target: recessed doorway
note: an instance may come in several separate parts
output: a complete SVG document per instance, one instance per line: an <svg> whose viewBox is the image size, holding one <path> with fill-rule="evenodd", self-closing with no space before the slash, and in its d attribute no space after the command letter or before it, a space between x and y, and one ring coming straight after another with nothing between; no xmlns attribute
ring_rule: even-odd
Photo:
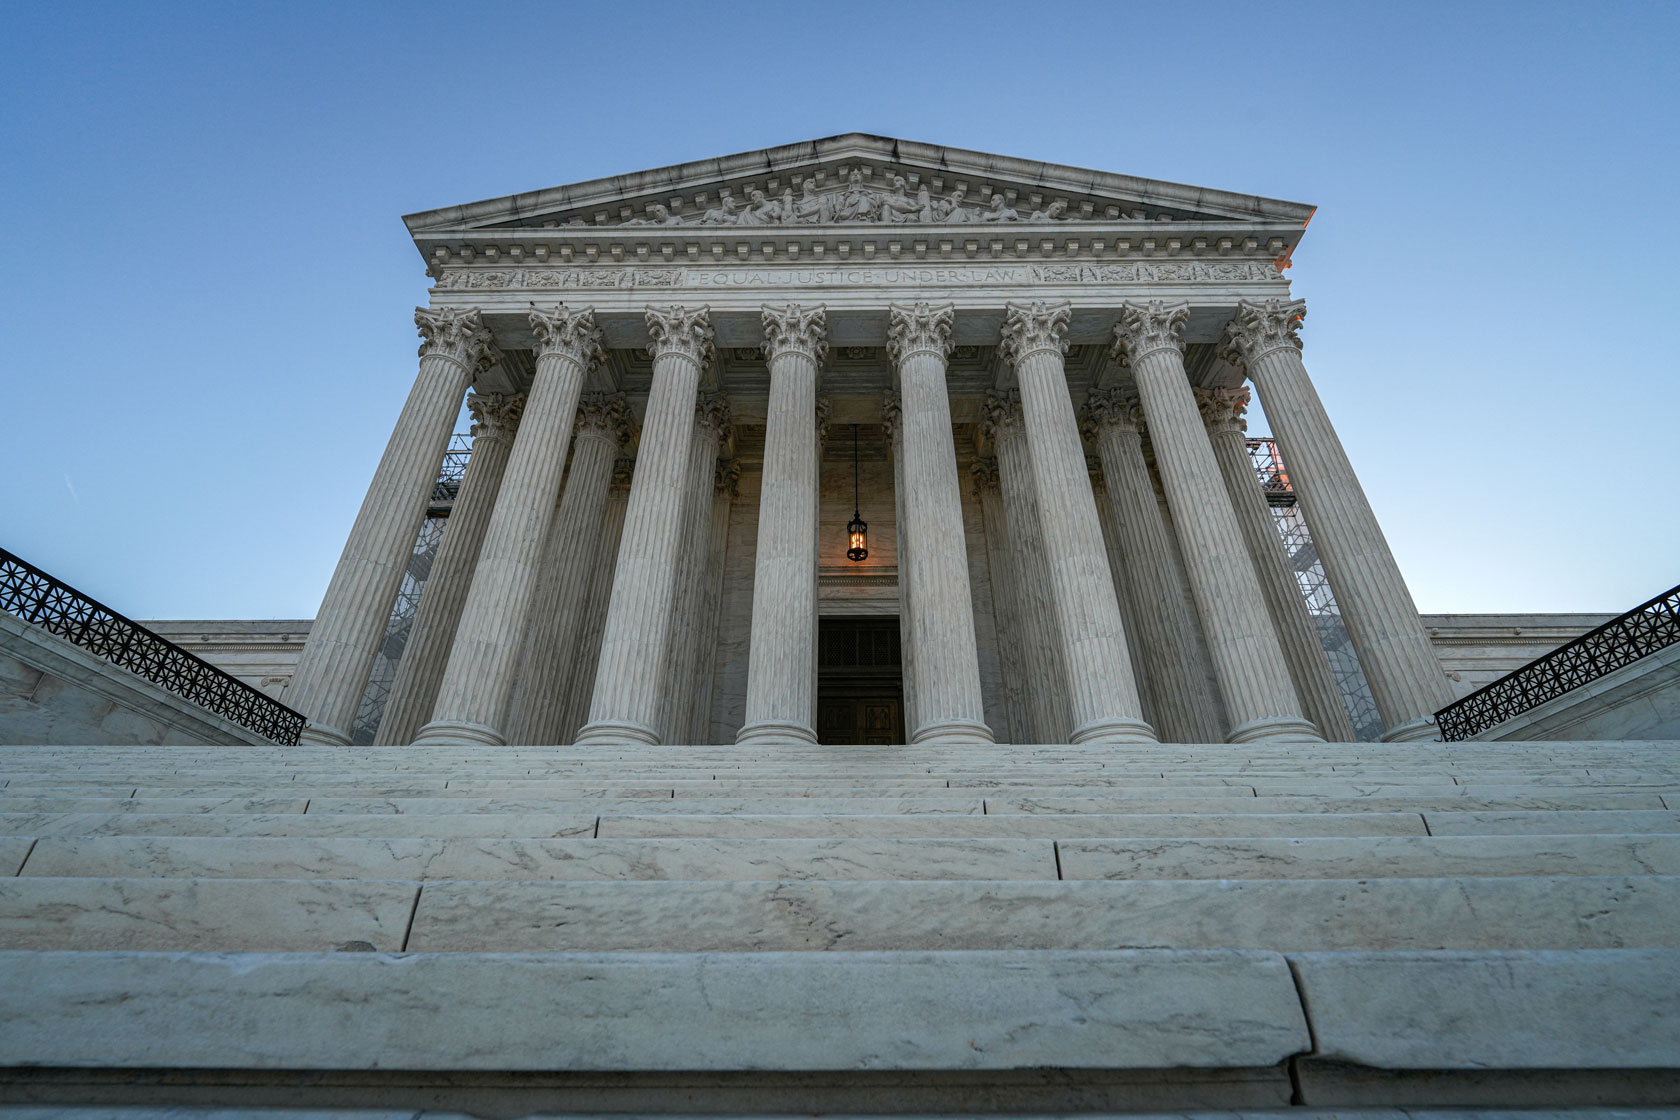
<svg viewBox="0 0 1680 1120"><path fill-rule="evenodd" d="M906 742L903 712L901 641L897 617L819 618L818 653L818 742L825 745L892 745Z"/></svg>

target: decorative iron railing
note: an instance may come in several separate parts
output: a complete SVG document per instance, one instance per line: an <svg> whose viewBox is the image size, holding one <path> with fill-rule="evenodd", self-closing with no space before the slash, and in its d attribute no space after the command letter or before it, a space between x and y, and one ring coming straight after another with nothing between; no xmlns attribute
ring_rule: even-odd
<svg viewBox="0 0 1680 1120"><path fill-rule="evenodd" d="M1550 653L1481 688L1434 714L1445 741L1462 741L1680 641L1680 587L1675 587Z"/></svg>
<svg viewBox="0 0 1680 1120"><path fill-rule="evenodd" d="M219 716L283 745L296 745L306 717L247 684L88 597L0 547L0 610L67 640Z"/></svg>

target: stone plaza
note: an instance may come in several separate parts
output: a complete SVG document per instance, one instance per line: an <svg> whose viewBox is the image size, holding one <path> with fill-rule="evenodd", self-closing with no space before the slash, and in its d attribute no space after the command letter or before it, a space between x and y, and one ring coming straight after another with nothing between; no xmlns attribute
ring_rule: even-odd
<svg viewBox="0 0 1680 1120"><path fill-rule="evenodd" d="M1606 621L1594 616L1420 616L1309 373L1304 318L1285 273L1314 210L1307 205L857 133L412 214L405 219L434 287L415 317L418 371L313 621L151 624L180 650L202 649L303 730L276 743L109 676L96 657L0 616L35 668L5 670L20 698L82 688L75 724L15 702L34 738L0 737L0 766L0 1117L343 1117L1073 1115L1399 1120L1680 1118L1680 763L1673 740L1440 741L1461 695ZM1271 432L1245 430L1257 401Z"/></svg>

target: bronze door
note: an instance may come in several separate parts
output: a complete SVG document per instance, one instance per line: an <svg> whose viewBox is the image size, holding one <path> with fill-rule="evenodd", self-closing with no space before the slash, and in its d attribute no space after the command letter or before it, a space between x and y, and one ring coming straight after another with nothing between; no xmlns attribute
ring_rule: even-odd
<svg viewBox="0 0 1680 1120"><path fill-rule="evenodd" d="M897 618L824 619L819 619L818 740L825 745L891 745L905 742L902 702L902 675L899 632Z"/></svg>

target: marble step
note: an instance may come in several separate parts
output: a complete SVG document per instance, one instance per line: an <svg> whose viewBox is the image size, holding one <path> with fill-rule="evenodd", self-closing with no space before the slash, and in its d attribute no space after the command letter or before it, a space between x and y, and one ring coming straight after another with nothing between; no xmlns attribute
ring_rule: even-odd
<svg viewBox="0 0 1680 1120"><path fill-rule="evenodd" d="M596 834L601 837L824 837L831 836L1020 837L1047 838L1148 836L1155 837L1215 835L1224 836L1426 835L1422 815L1414 813L1309 814L1137 814L985 815L928 814L917 816L871 815L711 815L670 813L602 815Z"/></svg>
<svg viewBox="0 0 1680 1120"><path fill-rule="evenodd" d="M591 808L574 811L510 814L431 815L418 820L415 816L394 814L158 814L142 813L0 814L0 835L121 835L358 837L427 838L469 837L546 838L595 836L599 817ZM909 820L917 818L887 817L891 820Z"/></svg>
<svg viewBox="0 0 1680 1120"><path fill-rule="evenodd" d="M336 879L288 880L216 879L24 878L0 879L0 950L106 950L331 951L343 946L395 951L402 949L420 888L418 883Z"/></svg>
<svg viewBox="0 0 1680 1120"><path fill-rule="evenodd" d="M1058 866L1064 879L1169 879L1429 877L1569 875L1680 875L1680 835L1537 835L1488 836L1390 836L1386 837L1087 839L1057 841ZM37 858L32 854L24 869L26 874Z"/></svg>
<svg viewBox="0 0 1680 1120"><path fill-rule="evenodd" d="M305 1086L350 1086L378 1071L456 1070L449 1080L393 1073L379 1079L388 1102L516 1115L510 1098L485 1091L538 1084L569 1111L728 1113L1123 1112L1181 1107L1271 1109L1304 1118L1378 1094L1412 1103L1534 1108L1671 1099L1680 1045L1680 955L1671 950L1294 953L1144 950L1064 953L418 954L231 954L44 953L15 964L0 957L0 1001L18 1013L0 1020L0 1053L11 1067L56 1070L67 1093L136 1071L208 1065L217 1075L189 1082L257 1106L309 1098Z"/></svg>
<svg viewBox="0 0 1680 1120"><path fill-rule="evenodd" d="M767 880L790 879L1057 879L1055 843L1047 839L925 839L875 838L759 839L694 837L661 839L440 839L44 836L38 839L23 865L21 876L130 878L361 879Z"/></svg>
<svg viewBox="0 0 1680 1120"><path fill-rule="evenodd" d="M424 885L407 947L416 951L746 951L935 949L950 950L1032 949L1060 951L1146 947L1306 950L1680 947L1680 877L1605 876L1454 879L1004 882L960 881L929 883L878 882L670 883L437 882Z"/></svg>
<svg viewBox="0 0 1680 1120"><path fill-rule="evenodd" d="M301 951L373 948L386 951L663 951L678 952L956 950L1022 949L1060 951L1127 948L1424 949L1674 947L1680 944L1680 878L1650 876L1447 879L1152 881L609 881L451 880L420 883L373 880L30 878L0 880L0 950Z"/></svg>
<svg viewBox="0 0 1680 1120"><path fill-rule="evenodd" d="M1680 795L1663 796L1655 792L1610 794L1558 791L1544 794L1489 797L1458 796L1413 798L1372 796L1351 798L1295 796L1213 799L1160 799L1146 811L1165 813L1242 812L1286 813L1297 812L1355 813L1360 812L1423 812L1593 810L1670 810L1680 805ZM1126 803L1098 796L1061 797L986 796L985 810L988 814L1037 813L1126 812Z"/></svg>
<svg viewBox="0 0 1680 1120"><path fill-rule="evenodd" d="M1423 814L1429 833L1436 835L1482 835L1526 833L1680 833L1680 812L1648 810L1618 811L1614 810L1577 811L1556 810L1550 811L1474 812L1428 812Z"/></svg>

